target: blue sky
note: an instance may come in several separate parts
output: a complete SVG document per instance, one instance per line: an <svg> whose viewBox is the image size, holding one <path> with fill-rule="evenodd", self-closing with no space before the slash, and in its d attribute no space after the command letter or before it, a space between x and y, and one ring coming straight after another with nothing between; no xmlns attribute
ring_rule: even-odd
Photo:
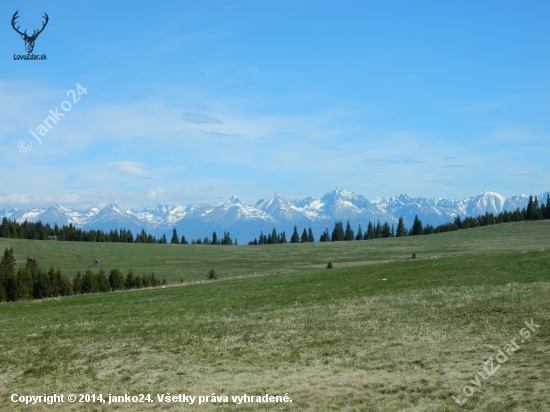
<svg viewBox="0 0 550 412"><path fill-rule="evenodd" d="M550 121L550 3L546 1L199 1L126 1L48 2L7 0L1 2L0 141L0 206L46 206L56 203L73 207L101 206L112 201L126 208L160 204L215 202L234 194L251 203L276 191L288 198L317 197L338 186L372 198L406 193L412 196L463 198L488 190L504 195L540 193L549 189ZM34 54L47 54L47 61L14 61L14 54L25 54L24 42L9 24L16 9L19 13L18 26L31 32L41 26L43 12L49 13L49 23L36 41ZM66 94L78 84L88 89L57 124L39 142L31 135L48 115L73 97ZM18 149L18 142L25 138L34 145L26 153Z"/></svg>

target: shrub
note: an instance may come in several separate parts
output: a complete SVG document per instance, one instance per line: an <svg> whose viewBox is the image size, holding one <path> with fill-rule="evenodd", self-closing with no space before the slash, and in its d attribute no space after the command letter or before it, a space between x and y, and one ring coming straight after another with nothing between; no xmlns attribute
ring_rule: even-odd
<svg viewBox="0 0 550 412"><path fill-rule="evenodd" d="M214 280L218 278L218 276L215 270L213 269L211 269L207 274L207 279L210 280Z"/></svg>
<svg viewBox="0 0 550 412"><path fill-rule="evenodd" d="M416 253L413 253L412 255L412 259L416 259L417 255L416 257Z"/></svg>
<svg viewBox="0 0 550 412"><path fill-rule="evenodd" d="M328 262L327 267L327 269L332 269L333 268L333 264L330 262Z"/></svg>

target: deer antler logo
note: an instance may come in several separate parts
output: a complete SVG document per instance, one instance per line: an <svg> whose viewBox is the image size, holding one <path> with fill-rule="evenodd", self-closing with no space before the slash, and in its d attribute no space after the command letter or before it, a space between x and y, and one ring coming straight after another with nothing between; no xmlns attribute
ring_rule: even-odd
<svg viewBox="0 0 550 412"><path fill-rule="evenodd" d="M21 32L19 29L20 26L16 27L15 25L18 17L18 11L16 11L13 16L11 22L12 26L17 33L21 35L22 39L25 41L25 45L26 49L29 54L33 52L34 47L36 39L46 26L49 20L48 16L45 12L44 16L45 20L43 23L43 27L39 30L34 30L31 36L27 35L27 29L25 32Z"/></svg>

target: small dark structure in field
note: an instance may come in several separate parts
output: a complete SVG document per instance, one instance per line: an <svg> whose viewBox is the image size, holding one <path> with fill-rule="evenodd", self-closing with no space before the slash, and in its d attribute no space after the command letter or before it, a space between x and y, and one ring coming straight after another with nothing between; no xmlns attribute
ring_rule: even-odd
<svg viewBox="0 0 550 412"><path fill-rule="evenodd" d="M57 236L48 236L48 240L53 241L57 241Z"/></svg>
<svg viewBox="0 0 550 412"><path fill-rule="evenodd" d="M99 263L99 260L95 259L92 263L94 267L97 267Z"/></svg>
<svg viewBox="0 0 550 412"><path fill-rule="evenodd" d="M213 269L211 269L207 274L207 279L210 280L214 280L218 278L218 276L215 270Z"/></svg>
<svg viewBox="0 0 550 412"><path fill-rule="evenodd" d="M333 264L330 262L328 262L327 267L327 269L332 269L333 268Z"/></svg>

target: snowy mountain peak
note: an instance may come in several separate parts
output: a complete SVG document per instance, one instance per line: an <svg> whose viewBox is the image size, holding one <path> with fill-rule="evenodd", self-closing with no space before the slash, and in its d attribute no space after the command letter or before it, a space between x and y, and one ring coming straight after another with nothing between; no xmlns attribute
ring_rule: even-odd
<svg viewBox="0 0 550 412"><path fill-rule="evenodd" d="M192 205L160 205L136 211L131 209L123 210L113 202L103 208L91 207L84 211L67 208L57 204L46 208L35 208L17 209L8 207L0 211L0 216L21 222L27 221L63 225L72 224L87 230L91 229L110 230L117 228L129 229L134 233L143 229L157 236L164 234L169 235L174 227L179 233L191 238L208 236L214 231L231 230L231 235L251 240L262 230L265 234L274 227L289 232L295 225L306 228L311 227L317 237L326 228L333 226L335 221L349 221L354 226L360 223L364 225L369 222L396 223L399 217L403 217L407 226L411 225L416 214L424 224L437 225L450 222L459 215L463 217L483 215L487 212L497 214L505 210L510 211L526 207L529 196L519 195L506 198L497 193L488 191L463 200L456 200L441 198L412 198L405 194L387 198L377 198L370 203L365 197L338 187L319 198L307 197L290 201L277 192L270 196L267 200L261 199L254 205L247 205L236 196L231 196L215 206L206 204ZM538 195L539 203L546 203L548 192Z"/></svg>
<svg viewBox="0 0 550 412"><path fill-rule="evenodd" d="M243 203L237 196L234 195L228 198L216 205L216 206L221 207L229 207L235 205L244 205L244 201Z"/></svg>

